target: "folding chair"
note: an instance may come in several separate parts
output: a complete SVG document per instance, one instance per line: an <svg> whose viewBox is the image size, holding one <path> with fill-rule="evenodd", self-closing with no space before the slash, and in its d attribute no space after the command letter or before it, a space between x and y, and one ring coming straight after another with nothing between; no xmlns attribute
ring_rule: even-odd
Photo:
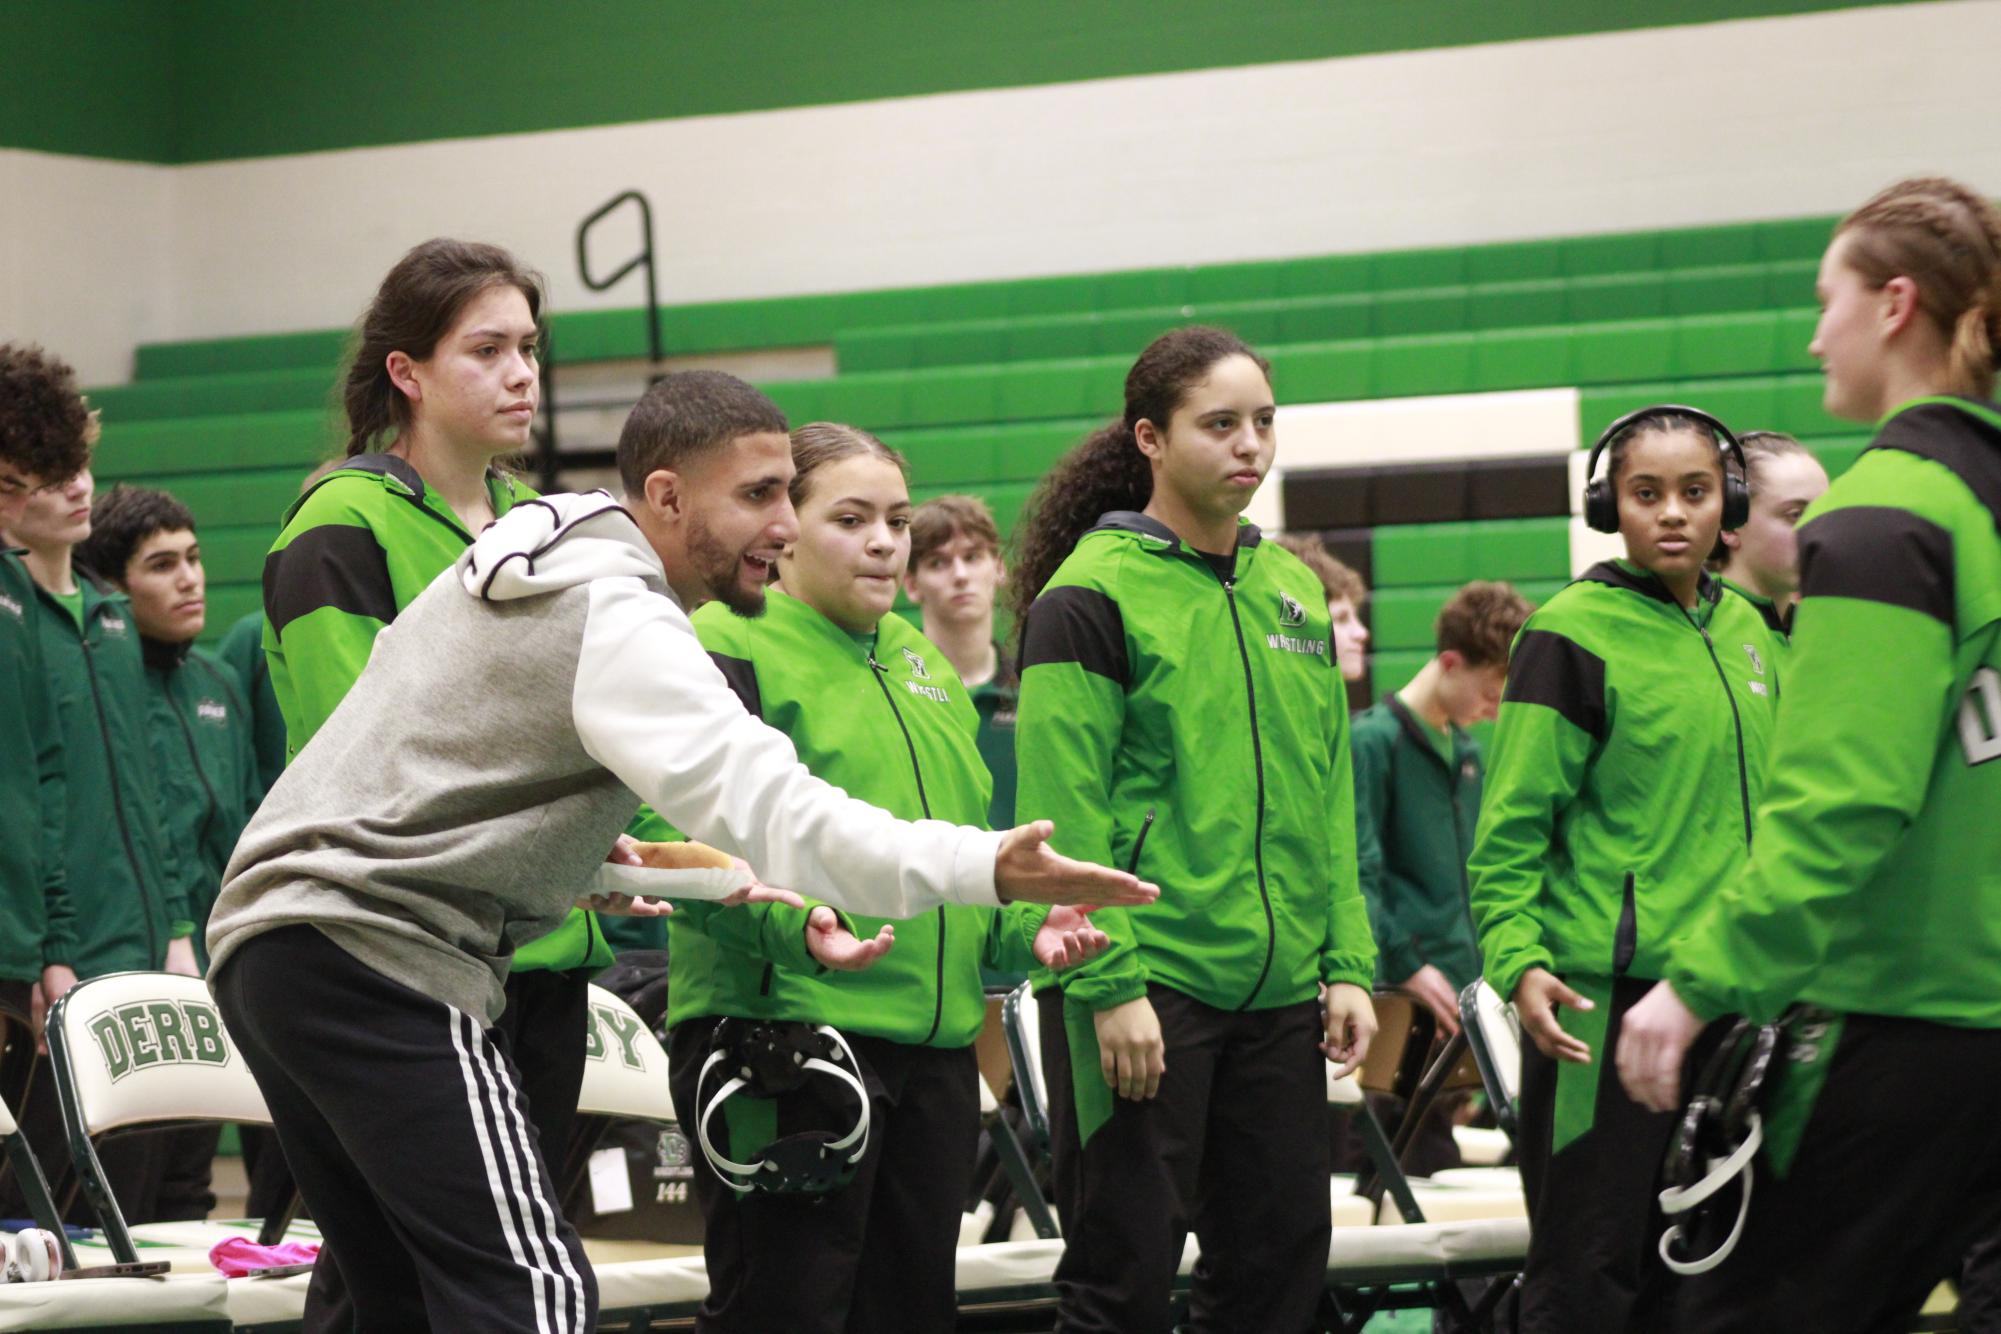
<svg viewBox="0 0 2001 1334"><path fill-rule="evenodd" d="M1459 999L1462 1028L1499 1127L1513 1140L1516 1131L1521 1078L1521 1036L1519 1020L1512 1005L1508 1003L1482 978L1466 986Z"/></svg>
<svg viewBox="0 0 2001 1334"><path fill-rule="evenodd" d="M1003 1004L1003 1028L1022 1111L1033 1146L1025 1144L998 1104L984 1119L993 1147L1011 1184L1014 1195L1039 1239L1056 1239L1061 1231L1035 1172L1034 1162L1047 1160L1050 1140L1047 1085L1041 1057L1039 1004L1029 984L1025 982L1008 995Z"/></svg>
<svg viewBox="0 0 2001 1334"><path fill-rule="evenodd" d="M139 1262L133 1235L107 1182L93 1142L98 1137L195 1122L271 1125L270 1115L255 1080L230 1042L217 1009L200 979L164 973L127 972L79 982L51 1011L48 1024L49 1055L71 1158L81 1192L98 1217L115 1260L122 1265ZM267 1244L283 1236L284 1220L278 1219L275 1235L259 1235Z"/></svg>
<svg viewBox="0 0 2001 1334"><path fill-rule="evenodd" d="M578 1115L650 1123L679 1131L678 1117L669 1086L669 1057L655 1034L623 998L594 984L588 988L586 1059L578 1106ZM600 1329L672 1329L689 1320L709 1290L706 1271L700 1256L662 1256L593 1264L600 1292Z"/></svg>

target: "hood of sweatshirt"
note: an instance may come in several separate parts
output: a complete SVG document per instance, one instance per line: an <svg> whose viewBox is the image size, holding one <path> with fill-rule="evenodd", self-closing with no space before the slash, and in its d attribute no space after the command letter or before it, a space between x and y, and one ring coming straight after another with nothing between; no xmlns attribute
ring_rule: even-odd
<svg viewBox="0 0 2001 1334"><path fill-rule="evenodd" d="M605 490L555 494L521 502L482 532L458 563L459 580L467 592L488 601L505 601L547 594L602 578L635 577L665 585L664 568L631 515Z"/></svg>

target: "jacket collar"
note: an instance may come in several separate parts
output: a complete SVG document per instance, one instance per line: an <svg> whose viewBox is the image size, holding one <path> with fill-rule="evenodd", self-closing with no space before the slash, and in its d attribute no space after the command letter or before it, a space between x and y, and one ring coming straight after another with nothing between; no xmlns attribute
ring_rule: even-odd
<svg viewBox="0 0 2001 1334"><path fill-rule="evenodd" d="M1578 582L1594 582L1626 590L1679 609L1680 605L1662 581L1650 572L1644 571L1624 560L1614 559L1595 564L1578 577ZM1713 606L1722 592L1718 581L1705 571L1698 578L1698 599Z"/></svg>
<svg viewBox="0 0 2001 1334"><path fill-rule="evenodd" d="M1162 554L1194 553L1173 531L1156 519L1139 511L1122 510L1105 513L1088 532L1108 531L1131 532L1152 540ZM1240 521L1237 530L1237 551L1255 548L1262 542L1262 532L1253 522Z"/></svg>
<svg viewBox="0 0 2001 1334"><path fill-rule="evenodd" d="M1440 753L1426 724L1419 720L1395 690L1384 693L1383 700L1403 731L1417 748L1445 766L1445 756ZM1452 739L1455 761L1461 749L1463 734L1457 726L1448 724L1448 734Z"/></svg>
<svg viewBox="0 0 2001 1334"><path fill-rule="evenodd" d="M142 656L148 669L170 674L179 669L186 661L192 647L192 641L168 642L141 635Z"/></svg>
<svg viewBox="0 0 2001 1334"><path fill-rule="evenodd" d="M1774 601L1727 579L1719 578L1719 585L1748 601L1762 618L1769 629L1784 635L1790 635L1791 613L1796 607L1781 611Z"/></svg>
<svg viewBox="0 0 2001 1334"><path fill-rule="evenodd" d="M382 480L385 489L401 493L420 506L427 506L428 490L423 478L405 458L387 453L366 453L350 457L319 479L293 503L287 513L287 522L314 492L338 476L354 474L372 475ZM508 475L490 466L485 474L490 493L512 495L513 481Z"/></svg>

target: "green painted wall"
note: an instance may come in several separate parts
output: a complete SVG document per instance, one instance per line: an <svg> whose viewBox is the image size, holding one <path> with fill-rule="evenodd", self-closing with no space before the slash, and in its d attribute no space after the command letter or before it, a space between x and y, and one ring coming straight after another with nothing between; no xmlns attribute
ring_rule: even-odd
<svg viewBox="0 0 2001 1334"><path fill-rule="evenodd" d="M187 17L158 0L0 0L0 146L99 157L158 162L177 160L175 116L180 101L173 82L174 48Z"/></svg>
<svg viewBox="0 0 2001 1334"><path fill-rule="evenodd" d="M556 5L506 0L0 0L0 145L162 162L189 162L864 100L949 91L1287 61L1857 7L1857 0L1269 0L1250 11L1205 0L736 0L582 0Z"/></svg>

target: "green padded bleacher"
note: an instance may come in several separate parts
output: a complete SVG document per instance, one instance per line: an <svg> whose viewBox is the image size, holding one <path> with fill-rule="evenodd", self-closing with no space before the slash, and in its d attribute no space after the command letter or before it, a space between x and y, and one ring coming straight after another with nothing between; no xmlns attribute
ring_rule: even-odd
<svg viewBox="0 0 2001 1334"><path fill-rule="evenodd" d="M964 489L987 495L1007 533L1038 477L1086 432L1116 412L1133 352L1165 328L1199 318L1234 326L1270 357L1283 401L1314 402L1552 386L1580 386L1580 436L1588 441L1611 416L1643 401L1686 397L1738 423L1798 433L1837 471L1864 440L1820 411L1821 380L1805 353L1813 266L1833 220L1811 219L1369 254L1349 254L666 307L659 313L668 354L832 343L842 374L765 385L795 421L829 417L875 429L909 457L917 497ZM107 423L98 474L176 490L201 519L212 579L212 632L257 602L262 555L303 474L335 447L336 368L348 333L336 330L141 346L134 383L91 392ZM1465 578L1502 576L1537 588L1568 575L1566 520L1549 519L1377 529L1378 685L1424 660L1435 606ZM556 364L643 357L646 337L637 310L559 312L551 322Z"/></svg>

